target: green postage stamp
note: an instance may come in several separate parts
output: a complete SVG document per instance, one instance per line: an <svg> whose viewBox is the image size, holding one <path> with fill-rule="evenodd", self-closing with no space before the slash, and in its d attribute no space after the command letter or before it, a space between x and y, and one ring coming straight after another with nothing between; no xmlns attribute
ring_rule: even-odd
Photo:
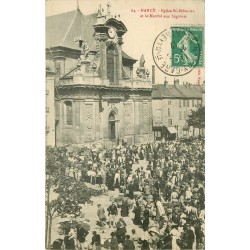
<svg viewBox="0 0 250 250"><path fill-rule="evenodd" d="M204 59L203 43L204 41L204 27L171 27L172 34L171 49L171 56L172 54L171 61L172 67L203 67Z"/></svg>

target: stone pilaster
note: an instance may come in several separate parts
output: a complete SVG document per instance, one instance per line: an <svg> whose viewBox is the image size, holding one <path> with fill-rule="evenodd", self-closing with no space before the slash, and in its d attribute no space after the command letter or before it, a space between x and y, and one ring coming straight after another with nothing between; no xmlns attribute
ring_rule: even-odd
<svg viewBox="0 0 250 250"><path fill-rule="evenodd" d="M118 80L122 80L122 49L123 39L122 37L118 37L118 47L117 45L118 53Z"/></svg>
<svg viewBox="0 0 250 250"><path fill-rule="evenodd" d="M97 39L100 43L101 62L101 78L104 80L108 79L107 78L107 51L106 47L107 35L102 33L97 36Z"/></svg>
<svg viewBox="0 0 250 250"><path fill-rule="evenodd" d="M59 77L61 77L65 75L65 62L66 58L63 56L57 56L53 58L54 63L54 67L56 72Z"/></svg>

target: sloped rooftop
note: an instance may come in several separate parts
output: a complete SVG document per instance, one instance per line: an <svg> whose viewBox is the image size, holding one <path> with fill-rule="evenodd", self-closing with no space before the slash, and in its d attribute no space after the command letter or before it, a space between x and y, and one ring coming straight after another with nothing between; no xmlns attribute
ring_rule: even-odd
<svg viewBox="0 0 250 250"><path fill-rule="evenodd" d="M85 40L90 48L92 47L94 40L94 30L93 26L96 24L97 18L97 12L89 15L85 15L78 9L72 11L56 15L46 17L46 48L61 46L66 48L75 49L79 50L79 46L77 42L74 41L74 38L80 37ZM122 57L128 60L137 61L137 60L131 57L124 52L122 52Z"/></svg>
<svg viewBox="0 0 250 250"><path fill-rule="evenodd" d="M47 17L46 20L46 48L50 47L61 46L73 49L79 49L78 43L74 42L74 38L82 36L80 37L84 38L87 42L90 46L93 42L93 36L94 32L93 25L95 24L97 17L97 13L85 16L82 13L78 8L76 10L56 15Z"/></svg>
<svg viewBox="0 0 250 250"><path fill-rule="evenodd" d="M155 84L157 85L153 85L153 89L152 96L153 99L170 98L202 98L202 86L196 85L191 85L193 84L187 85L169 85L166 87L162 84Z"/></svg>

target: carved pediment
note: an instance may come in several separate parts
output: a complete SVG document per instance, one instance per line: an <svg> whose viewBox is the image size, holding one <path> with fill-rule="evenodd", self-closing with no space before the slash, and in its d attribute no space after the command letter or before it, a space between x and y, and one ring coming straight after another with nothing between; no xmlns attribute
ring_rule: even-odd
<svg viewBox="0 0 250 250"><path fill-rule="evenodd" d="M118 21L118 20L114 18L111 18L107 20L104 25L106 26L110 26L115 28L117 31L118 36L119 34L122 35L127 32L127 28L126 27L123 23L124 22Z"/></svg>

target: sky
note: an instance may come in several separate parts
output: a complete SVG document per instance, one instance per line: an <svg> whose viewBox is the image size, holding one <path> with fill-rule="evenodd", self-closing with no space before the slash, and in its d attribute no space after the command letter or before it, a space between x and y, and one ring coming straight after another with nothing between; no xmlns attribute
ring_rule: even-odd
<svg viewBox="0 0 250 250"><path fill-rule="evenodd" d="M144 54L145 62L145 67L149 69L150 73L152 72L152 65L155 65L152 53L152 49L155 39L163 30L168 29L172 26L204 26L204 0L143 0L111 0L111 14L116 15L120 14L121 18L120 18L127 28L127 32L123 37L124 40L123 49L128 55L138 60L138 61L134 66L134 72L139 65L140 56ZM187 75L178 77L166 75L155 66L156 83L161 84L165 81L165 76L169 84L173 84L174 79L179 79L180 83L187 82L194 84L198 84L198 77L200 77L199 82L202 84L205 79L204 67L199 69L195 68L189 73ZM76 9L77 5L77 0L46 0L46 16L58 14L70 11ZM100 0L79 0L79 7L83 14L91 14L97 12L99 5L103 8L106 14L108 1ZM166 10L181 9L188 10L192 10L195 12L189 13L165 13L161 12L161 9ZM171 14L186 15L186 18L173 18ZM163 15L160 17L147 18L144 14ZM154 9L159 12L140 12L146 9L150 10ZM163 16L169 16L169 19ZM143 18L139 15L144 15Z"/></svg>

